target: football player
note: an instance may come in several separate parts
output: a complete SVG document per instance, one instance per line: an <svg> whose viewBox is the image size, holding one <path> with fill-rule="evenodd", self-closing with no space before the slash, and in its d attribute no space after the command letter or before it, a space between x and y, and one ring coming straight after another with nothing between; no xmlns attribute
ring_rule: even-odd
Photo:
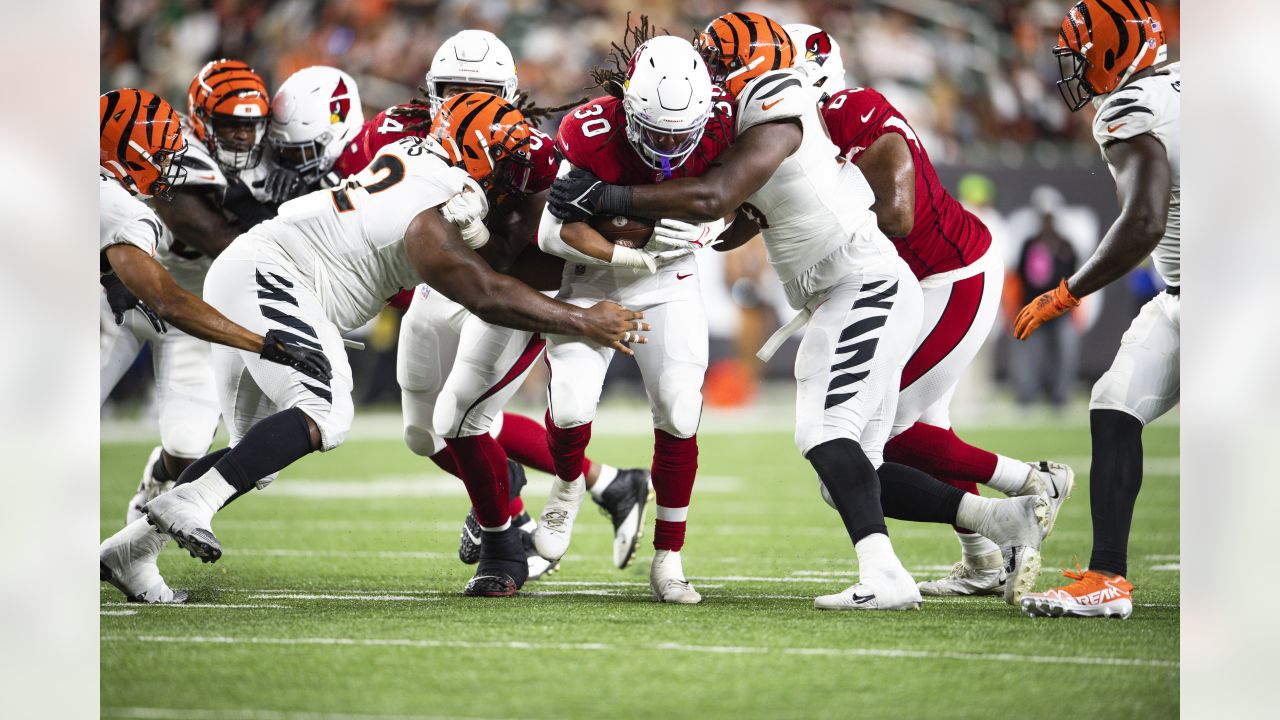
<svg viewBox="0 0 1280 720"><path fill-rule="evenodd" d="M169 536L205 563L216 561L223 551L210 526L213 515L233 498L271 482L280 470L313 451L328 451L343 443L352 418L352 378L340 335L369 321L398 289L425 281L489 322L533 331L583 335L625 350L624 342L648 327L639 314L607 302L585 309L550 300L516 279L493 272L460 238L456 228L441 217L440 206L465 189L468 170L450 165L448 154L432 139L407 138L382 149L367 168L332 190L319 190L283 204L277 217L240 236L211 266L205 296L230 317L249 326L281 334L324 353L333 364L332 378L317 379L267 364L245 352L215 347L213 362L232 445L202 458L185 472L174 489L150 501L143 509L154 531L142 537L130 534L139 521L118 534L157 553ZM518 529L510 524L506 467L478 476L467 472L467 463L483 464L489 456L485 444L497 445L488 433L456 443L463 476L483 529L480 572L507 576L509 594L518 591L528 573ZM498 105L476 141L491 152L494 164L472 178L480 183L509 172L507 163L528 140L528 126L516 108L494 97Z"/></svg>
<svg viewBox="0 0 1280 720"><path fill-rule="evenodd" d="M813 89L803 71L792 68L795 50L785 31L774 21L758 13L736 12L714 19L695 41L716 83L722 84L734 101L736 133L733 143L704 175L644 186L621 186L606 182L579 168L556 180L548 200L553 213L565 220L580 220L595 214L635 216L711 222L740 206L759 225L770 258L792 306L802 312L761 351L767 357L788 334L806 326L797 357L797 446L816 470L836 505L859 557L860 582L842 592L817 598L817 608L898 610L919 607L920 591L893 551L883 517L960 524L985 534L1011 553L1013 567L1005 598L1011 602L1033 583L1039 569L1039 549L1047 524L1048 503L1040 496L995 500L965 493L915 469L882 460L882 450L892 425L900 376L920 327L922 308L920 285L879 228L870 209L875 196L855 164L836 162L838 152L823 129Z"/></svg>
<svg viewBox="0 0 1280 720"><path fill-rule="evenodd" d="M396 375L401 388L406 446L456 476L459 468L445 440L448 434L486 432L494 434L507 456L513 494L524 485L524 465L555 475L545 427L530 417L502 411L541 355L545 339L529 333L489 325L426 285L398 294L395 304L406 311L400 326ZM464 30L447 39L435 56L425 80L426 102L413 102L384 111L364 125L333 166L340 176L365 166L379 148L407 136L419 137L442 130L440 111L447 100L465 92L487 93L515 103L518 84L513 57L503 41L487 31ZM553 139L530 127L530 164L491 189L492 200L478 186L452 200L443 210L447 218L458 223L477 251L494 267L509 271L520 257L522 266L552 259L532 249L522 256L534 238L544 199L557 168ZM584 457L582 470L595 503L609 515L614 529L613 562L624 569L635 555L649 489L649 473L642 469L619 469ZM524 530L531 580L554 570L558 563L544 560L533 547L531 531L536 526L517 493L512 501L513 522ZM470 565L478 561L481 530L472 508L464 520L459 543L459 558ZM465 157L453 151L470 142L469 136L450 142L439 136L446 150L456 155L455 162L486 164L482 150ZM556 259L551 287L558 287L560 262ZM455 131L463 114L448 123Z"/></svg>
<svg viewBox="0 0 1280 720"><path fill-rule="evenodd" d="M126 88L105 93L100 99L100 214L100 260L103 281L118 323L129 309L137 309L156 333L166 334L166 322L200 341L220 343L233 352L243 352L288 367L319 383L331 376L330 364L323 354L294 341L278 329L260 334L233 322L185 288L156 260L157 248L175 241L143 199L167 199L184 174L183 154L190 151L177 115L166 101L147 91ZM186 594L173 592L162 580L149 546L130 540L147 524L139 518L128 525L135 533L105 542L100 549L101 579L112 583L131 600L150 602L182 602Z"/></svg>
<svg viewBox="0 0 1280 720"><path fill-rule="evenodd" d="M875 193L874 212L880 227L921 284L924 322L903 371L896 413L884 459L911 466L976 495L979 482L1012 496L1042 494L1050 501L1050 527L1073 487L1073 471L1062 463L1026 463L970 446L952 431L948 407L960 378L988 336L997 316L1004 274L1003 261L987 227L944 189L920 140L904 116L879 93L871 88L845 89L839 46L825 31L809 25L787 25L788 34L804 54L797 56L796 64L813 63L812 84L821 90L821 115L843 158L856 164ZM944 578L919 583L922 595L944 596L1002 594L1006 574L1000 548L992 541L966 529L956 527L963 557Z"/></svg>
<svg viewBox="0 0 1280 720"><path fill-rule="evenodd" d="M363 170L373 158L370 153L358 167L343 163L351 153L347 151L363 128L365 117L357 83L348 73L330 66L310 66L294 72L280 85L272 99L272 110L267 135L273 166L269 190L275 202L284 202L317 189L337 187L342 179Z"/></svg>
<svg viewBox="0 0 1280 720"><path fill-rule="evenodd" d="M1128 537L1143 470L1142 429L1178 404L1180 393L1180 63L1164 65L1167 53L1164 28L1154 7L1148 2L1110 4L1097 0L1084 0L1073 5L1062 22L1055 49L1063 79L1057 84L1069 108L1075 112L1091 102L1097 108L1092 131L1115 181L1121 213L1091 257L1069 278L1022 309L1015 320L1015 337L1026 340L1040 325L1065 313L1082 299L1123 277L1150 255L1167 287L1143 307L1124 335L1114 363L1093 387L1090 405L1092 460L1090 482L1093 546L1088 571L1063 572L1073 583L1022 598L1022 609L1031 616L1130 617L1133 586L1126 578Z"/></svg>
<svg viewBox="0 0 1280 720"><path fill-rule="evenodd" d="M152 206L163 223L163 240L157 248L156 258L183 288L199 298L210 262L241 232L271 214L254 199L248 186L262 159L263 139L268 113L268 97L261 77L241 61L222 59L205 64L193 79L187 94L188 115L181 120L188 150L181 159L184 171L171 189L172 200ZM213 383L208 344L177 329L161 334L135 314L119 328L105 322L101 345L101 398L103 402L146 343L151 345L161 443L150 454L137 491L127 506L126 524L140 517L142 505L171 486L184 468L206 453L216 429L220 412Z"/></svg>
<svg viewBox="0 0 1280 720"><path fill-rule="evenodd" d="M687 254L658 266L654 252L658 237L641 249L610 244L586 222L563 222L545 210L538 235L541 248L566 259L559 298L582 307L607 299L641 309L663 329L635 354L652 410L655 440L651 474L658 504L651 577L652 595L661 602L696 604L702 597L685 579L681 558L689 503L697 469L697 432L702 408L701 388L708 361L708 332L695 259ZM562 121L555 145L564 157L561 174L577 167L618 184L648 184L702 173L732 139L732 107L717 98L703 61L687 40L664 35L640 44L612 87L622 92L588 101ZM547 427L557 474L533 539L542 557L559 560L569 546L574 520L585 491L582 466L605 375L615 350L581 337L549 337L547 355L550 372ZM705 225L660 224L658 235L691 231L694 240L715 240L726 227L722 218Z"/></svg>

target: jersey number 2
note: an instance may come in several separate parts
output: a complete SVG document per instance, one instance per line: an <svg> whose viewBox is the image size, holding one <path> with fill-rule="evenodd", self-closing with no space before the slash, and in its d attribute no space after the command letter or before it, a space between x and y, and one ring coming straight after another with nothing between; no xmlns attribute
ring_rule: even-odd
<svg viewBox="0 0 1280 720"><path fill-rule="evenodd" d="M377 173L388 171L387 175L365 188L370 195L387 190L404 179L405 175L405 167L401 159L393 155L380 155L369 165L368 170ZM359 181L353 180L347 180L339 187L331 190L332 200L338 212L348 212L356 209L350 198L348 191L363 187Z"/></svg>

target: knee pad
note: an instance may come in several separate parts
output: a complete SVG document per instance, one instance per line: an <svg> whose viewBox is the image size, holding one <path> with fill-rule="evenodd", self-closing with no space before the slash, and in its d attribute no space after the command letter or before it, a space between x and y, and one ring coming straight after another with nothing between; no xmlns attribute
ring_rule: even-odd
<svg viewBox="0 0 1280 720"><path fill-rule="evenodd" d="M166 454L172 457L187 460L196 460L206 454L213 438L213 432L209 431L203 423L197 424L182 423L178 424L162 425L161 432L161 444Z"/></svg>
<svg viewBox="0 0 1280 720"><path fill-rule="evenodd" d="M442 451L446 445L442 437L434 432L432 428L428 428L417 425L405 424L403 435L403 439L407 448L416 455L424 457L430 457Z"/></svg>
<svg viewBox="0 0 1280 720"><path fill-rule="evenodd" d="M584 393L570 382L553 380L549 392L549 410L555 426L562 428L576 427L593 421L596 414L596 406L590 393Z"/></svg>
<svg viewBox="0 0 1280 720"><path fill-rule="evenodd" d="M827 505L833 509L836 509L836 505L828 489L820 477L816 478L819 488L821 497Z"/></svg>
<svg viewBox="0 0 1280 720"><path fill-rule="evenodd" d="M692 437L698 431L703 404L703 397L699 390L685 390L674 393L674 397L654 410L654 424L656 428L682 439Z"/></svg>

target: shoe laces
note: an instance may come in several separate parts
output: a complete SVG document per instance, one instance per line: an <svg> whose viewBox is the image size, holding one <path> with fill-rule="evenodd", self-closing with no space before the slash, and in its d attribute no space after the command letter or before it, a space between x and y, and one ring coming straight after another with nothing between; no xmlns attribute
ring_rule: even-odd
<svg viewBox="0 0 1280 720"><path fill-rule="evenodd" d="M542 526L554 531L560 531L564 526L568 517L567 511L559 510L551 510L544 513L542 522Z"/></svg>

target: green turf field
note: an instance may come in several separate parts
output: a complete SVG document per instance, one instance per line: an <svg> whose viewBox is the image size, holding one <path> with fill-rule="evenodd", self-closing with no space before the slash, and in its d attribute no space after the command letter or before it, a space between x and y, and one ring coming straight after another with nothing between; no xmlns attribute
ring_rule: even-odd
<svg viewBox="0 0 1280 720"><path fill-rule="evenodd" d="M690 513L684 568L705 599L698 607L653 603L647 585L651 548L646 538L635 564L621 572L611 566L609 522L586 504L561 571L512 599L468 599L459 594L472 569L456 561L457 534L468 504L460 483L429 468L394 440L353 440L330 454L306 458L267 490L237 501L214 521L226 554L216 565L202 565L171 545L159 562L171 586L192 591L188 606L126 606L114 587L101 585L101 703L103 717L280 720L376 718L595 718L1032 717L1064 712L1090 717L1173 717L1179 710L1178 428L1168 424L1147 429L1147 473L1133 529L1129 578L1138 586L1135 614L1127 621L1029 619L997 598L927 601L918 613L835 613L812 610L812 597L842 589L852 582L853 553L836 515L820 501L811 471L794 452L789 432L701 434L701 476ZM967 431L974 443L1017 457L1061 459L1077 466L1077 487L1045 549L1043 587L1057 583L1056 568L1087 561L1090 544L1087 474L1087 428ZM101 533L115 532L152 443L103 443ZM895 548L918 580L941 574L959 555L949 528L890 523ZM618 464L647 464L652 434L593 439L590 455ZM546 477L533 474L526 496L535 512L545 496Z"/></svg>

